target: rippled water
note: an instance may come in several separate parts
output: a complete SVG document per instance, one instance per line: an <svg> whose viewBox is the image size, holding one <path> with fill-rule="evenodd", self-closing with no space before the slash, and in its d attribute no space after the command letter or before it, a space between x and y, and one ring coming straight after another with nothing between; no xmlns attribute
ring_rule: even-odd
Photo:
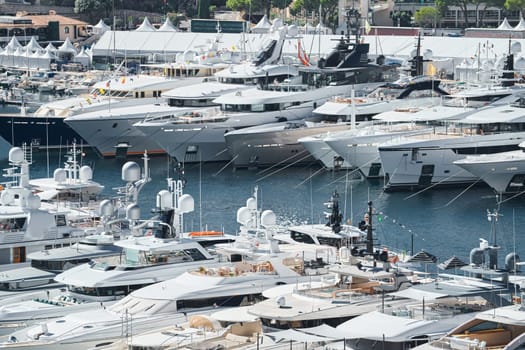
<svg viewBox="0 0 525 350"><path fill-rule="evenodd" d="M282 223L324 222L324 204L335 189L340 193L340 206L344 213L345 220L360 221L367 209L367 201L371 200L378 216L374 222L379 242L408 251L411 247L411 236L413 236L415 252L423 249L437 255L441 262L454 254L467 262L471 248L479 244L479 237L491 240L491 224L487 219L487 209L492 211L496 206L496 200L490 188L481 186L469 189L428 190L418 194L408 192L382 193L382 181L352 180L352 173L326 171L317 167L256 170L234 170L222 163L188 165L185 169L187 185L184 191L195 198L196 211L186 216L186 230L194 230L206 227L233 233L237 231L236 212L252 193L255 185L259 186L259 198L262 209L272 209ZM497 242L502 248L500 259L515 248L519 255L524 247L525 206L522 199L518 198L504 202L501 206L497 232ZM173 174L173 164L163 157L150 159L150 168L152 181L144 187L140 200L143 216L147 218L150 209L154 207L156 193L166 187L166 177ZM121 178L121 166L127 160L115 159L100 159L88 151L83 164L90 164L94 169L94 180L105 185L104 195L111 196L113 187L125 185ZM49 153L34 153L34 163L31 168L32 177L47 176L49 158L49 175L62 163L64 151ZM133 160L142 166L142 159ZM3 168L7 167L7 162L2 162Z"/></svg>

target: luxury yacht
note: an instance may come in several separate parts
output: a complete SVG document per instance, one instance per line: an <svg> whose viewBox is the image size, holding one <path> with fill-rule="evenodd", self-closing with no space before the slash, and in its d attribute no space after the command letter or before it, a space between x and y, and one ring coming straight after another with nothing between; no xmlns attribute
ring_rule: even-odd
<svg viewBox="0 0 525 350"><path fill-rule="evenodd" d="M453 328L470 319L479 312L491 309L500 304L498 294L507 291L506 286L476 279L451 275L440 275L435 283L415 285L404 290L392 293L394 298L403 298L407 301L401 304L384 306L377 310L360 315L345 322L336 327L345 337L348 346L353 349L369 349L379 342L386 348L394 350L412 348L416 346L441 337Z"/></svg>
<svg viewBox="0 0 525 350"><path fill-rule="evenodd" d="M470 173L478 177L495 190L499 194L516 194L524 192L525 180L525 141L518 145L521 150L489 154L469 155L462 159L454 161L454 164L464 169Z"/></svg>
<svg viewBox="0 0 525 350"><path fill-rule="evenodd" d="M456 121L454 126L450 125L442 132L430 133L408 137L389 143L382 144L378 147L385 174L388 178L386 189L392 190L402 188L413 189L439 186L467 184L479 181L479 177L458 166L454 161L462 159L469 155L488 154L516 150L525 137L525 129L522 116L525 105L523 97L514 97L514 103L496 106L488 106L478 110Z"/></svg>
<svg viewBox="0 0 525 350"><path fill-rule="evenodd" d="M336 97L315 109L313 113L326 117L339 118L346 120L350 115L355 114L356 121L362 121L371 120L374 115L399 108L417 108L423 106L430 106L439 104L441 97L450 94L441 87L441 81L425 76L418 76L414 77L404 77L394 82L382 85L377 88L364 97Z"/></svg>
<svg viewBox="0 0 525 350"><path fill-rule="evenodd" d="M3 269L0 275L0 296L11 296L23 291L47 288L53 288L60 285L53 279L56 275L68 269L88 262L93 258L120 254L121 247L114 245L115 241L129 234L129 224L125 221L123 211L132 201L136 201L138 195L142 188L149 180L149 172L145 170L144 176L140 178L139 166L134 162L126 162L122 168L123 179L129 183L123 188L118 188L118 197L101 201L92 225L88 222L80 222L77 226L85 231L86 236L72 239L67 244L59 245L49 244L42 250L33 252L27 255L30 264L12 264ZM67 194L71 188L64 184L60 189L59 193ZM145 169L147 170L149 158L144 156ZM75 165L74 161L70 170L74 171ZM77 188L78 184L73 182L72 187Z"/></svg>
<svg viewBox="0 0 525 350"><path fill-rule="evenodd" d="M28 254L55 246L70 245L71 241L88 234L83 226L88 225L94 217L94 212L65 206L61 206L54 203L43 203L38 196L34 194L29 184L29 162L26 158L26 150L16 147L10 150L9 157L11 167L4 170L4 177L9 177L13 179L4 185L0 197L0 246L0 263L4 264L25 262Z"/></svg>
<svg viewBox="0 0 525 350"><path fill-rule="evenodd" d="M15 116L9 115L0 117L0 136L13 146L19 146L24 143L41 148L58 148L76 141L87 146L86 142L73 130L64 123L65 118L82 113L95 112L101 113L102 111L114 109L123 106L135 106L160 100L161 93L176 87L196 83L202 79L193 77L173 79L161 76L136 75L106 79L95 84L88 95L68 98L47 103L43 105L32 114Z"/></svg>
<svg viewBox="0 0 525 350"><path fill-rule="evenodd" d="M267 210L261 213L258 230L265 228L265 240L258 232L250 229L254 215L259 216L258 212L253 210L254 199L250 198L247 207L240 208L237 214L238 220L243 225L238 239L234 243L216 245L217 251L230 257L230 261L208 263L204 260L196 259L186 264L187 271L172 279L161 282L136 290L111 306L100 307L81 313L71 313L62 318L12 333L8 342L1 344L7 347L16 347L37 346L42 349L51 348L70 348L108 345L124 337L131 337L136 334L183 322L187 316L197 312L202 313L203 309L214 310L219 307L250 304L260 299L264 289L277 285L301 283L320 280L324 278L333 278L324 267L330 262L324 260L326 248L308 244L285 244L281 247L276 240L272 238L270 228L275 226L275 214ZM179 274L171 265L171 276ZM166 257L166 249L161 250ZM188 244L182 241L180 245ZM158 272L154 278L159 278Z"/></svg>
<svg viewBox="0 0 525 350"><path fill-rule="evenodd" d="M369 45L360 42L358 31L353 30L357 39L351 40L350 35L341 39L334 50L325 58L320 60L317 66L299 66L299 75L292 77L281 82L267 79L259 84L260 87L224 94L213 101L221 107L222 115L208 119L198 118L192 123L185 119L177 119L167 122L162 126L155 125L154 133L146 131L146 122L135 125L156 140L161 147L180 162L227 161L233 158L227 151L224 134L229 131L281 121L291 122L309 117L315 108L335 95L346 94L353 85L355 90L369 90L383 82L395 80L398 74L396 67L369 63L367 58ZM272 147L277 153L281 153L279 144L268 142L268 147ZM252 150L261 150L265 147L252 147Z"/></svg>
<svg viewBox="0 0 525 350"><path fill-rule="evenodd" d="M201 118L188 118L194 110L216 105L213 100L223 94L247 89L252 87L260 81L264 81L269 79L279 81L297 74L297 68L280 65L282 48L286 38L287 31L284 27L282 30L269 34L267 42L253 62L232 65L228 68L218 72L212 77L207 78L193 85L183 84L178 87L162 93L162 100L158 94L159 99L137 106L129 106L113 108L104 112L98 111L80 114L68 118L64 121L104 157L111 157L120 152L130 155L139 154L145 150L152 154L161 154L166 153L157 143L152 135L160 125L180 118L184 124L203 123ZM145 124L150 126L153 130L138 129L133 125L145 119ZM184 113L185 117L180 116Z"/></svg>
<svg viewBox="0 0 525 350"><path fill-rule="evenodd" d="M421 350L442 349L459 350L466 349L477 350L490 349L513 350L522 349L525 342L525 313L523 304L518 304L497 308L479 313L455 328L439 339L430 342L415 348Z"/></svg>
<svg viewBox="0 0 525 350"><path fill-rule="evenodd" d="M77 158L82 156L82 150L77 149L76 142L73 142L71 148L65 156L66 160L63 168L56 168L53 174L53 178L46 178L30 179L29 184L42 200L63 200L84 202L94 198L104 189L104 186L92 180L93 172L90 166L86 165L81 166Z"/></svg>

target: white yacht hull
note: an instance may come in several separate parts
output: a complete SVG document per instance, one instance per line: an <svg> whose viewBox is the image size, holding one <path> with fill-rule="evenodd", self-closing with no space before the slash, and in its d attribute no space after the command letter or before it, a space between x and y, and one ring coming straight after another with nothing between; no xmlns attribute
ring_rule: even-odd
<svg viewBox="0 0 525 350"><path fill-rule="evenodd" d="M74 130L91 146L103 157L112 157L116 156L118 146L126 148L126 154L131 155L143 155L145 150L150 155L165 154L164 150L153 140L149 139L139 130L134 127L133 124L143 120L147 113L146 109L145 111L137 115L124 118L101 118L97 120L86 120L78 118L69 118L65 122ZM141 109L138 105L136 108Z"/></svg>
<svg viewBox="0 0 525 350"><path fill-rule="evenodd" d="M324 167L328 169L334 169L335 161L339 156L329 145L324 142L322 138L312 137L306 137L299 140L303 145L304 148L309 151L312 156L323 164ZM341 168L346 169L354 167L352 164L345 160L344 159Z"/></svg>
<svg viewBox="0 0 525 350"><path fill-rule="evenodd" d="M276 112L248 113L238 114L231 114L226 121L222 122L197 124L187 124L175 123L161 126L157 124L149 125L141 124L135 126L152 140L153 140L172 157L176 158L179 162L192 163L218 161L230 161L232 157L227 149L224 134L229 131L242 128L274 122L279 118L285 118L290 121L302 119L310 115L313 108L309 105Z"/></svg>
<svg viewBox="0 0 525 350"><path fill-rule="evenodd" d="M297 165L313 163L317 160L310 154L298 140L300 138L328 131L335 131L347 129L349 125L343 124L327 124L309 127L292 128L288 129L281 125L275 130L252 132L228 133L226 136L226 143L233 160L233 164L237 167L263 167L277 165Z"/></svg>
<svg viewBox="0 0 525 350"><path fill-rule="evenodd" d="M349 163L355 165L366 178L375 178L384 177L384 173L379 153L377 148L379 144L387 142L392 142L401 138L401 137L415 133L429 133L431 129L418 129L402 131L397 130L377 130L371 129L370 135L350 135L347 137L327 137L325 141L335 152ZM357 134L360 131L356 130Z"/></svg>
<svg viewBox="0 0 525 350"><path fill-rule="evenodd" d="M473 158L468 157L457 162L457 165L482 179L484 181L498 193L516 193L524 191L525 169L525 153L520 150L491 155L484 155Z"/></svg>
<svg viewBox="0 0 525 350"><path fill-rule="evenodd" d="M479 177L454 164L454 161L462 159L471 154L483 154L489 152L499 152L512 149L518 149L518 144L525 139L525 132L455 137L447 137L420 142L411 142L394 145L384 145L378 147L385 174L388 178L386 189L414 189L432 186L441 186L469 184L479 180Z"/></svg>

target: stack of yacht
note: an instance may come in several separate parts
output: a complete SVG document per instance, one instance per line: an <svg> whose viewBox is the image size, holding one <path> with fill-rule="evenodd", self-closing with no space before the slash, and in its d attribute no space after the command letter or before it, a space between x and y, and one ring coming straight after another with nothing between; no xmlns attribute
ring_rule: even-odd
<svg viewBox="0 0 525 350"><path fill-rule="evenodd" d="M441 132L410 136L380 145L378 149L385 174L388 178L386 188L390 189L407 188L411 189L440 186L466 184L478 181L479 177L459 167L454 161L462 159L469 155L483 154L517 150L524 137L522 115L523 106L522 99L518 93L518 97L514 96L512 104L492 105L475 111L456 121L455 126L451 125Z"/></svg>
<svg viewBox="0 0 525 350"><path fill-rule="evenodd" d="M198 118L193 124L183 118L165 123L157 133L147 132L147 123L139 123L137 127L155 138L159 145L180 162L220 161L233 160L234 164L241 166L249 165L249 160L258 157L252 152L264 152L269 156L287 159L290 163L294 161L290 155L296 155L297 135L292 145L290 141L276 142L271 141L271 136L249 147L239 146L234 149L229 147L233 154L228 153L225 137L226 132L234 133L244 140L253 139L254 135L250 133L245 137L233 130L266 124L278 121L291 122L309 117L315 108L335 95L347 94L352 85L358 90L367 90L377 86L382 82L395 80L397 73L396 67L368 63L367 56L369 45L361 43L358 38L354 42L349 36L341 38L334 50L324 59L319 61L317 66L300 66L298 75L282 81L266 79L262 81L259 87L225 94L214 100L220 107L223 114L209 118ZM273 158L266 161L260 158L257 162L266 165L280 160ZM281 132L285 125L281 124L278 128ZM246 155L237 153L239 149L241 153L248 151ZM275 129L268 132L273 135ZM286 129L285 132L295 129Z"/></svg>
<svg viewBox="0 0 525 350"><path fill-rule="evenodd" d="M286 27L269 35L269 44L261 49L260 53L252 63L245 63L233 65L202 82L191 85L183 84L162 94L162 100L159 92L157 100L142 104L139 109L134 106L128 106L113 108L102 113L100 111L75 115L68 118L64 121L104 157L115 156L118 151L129 154L136 154L147 150L151 154L165 153L165 148L163 143L158 144L159 134L172 137L170 132L174 129L178 130L178 124L194 129L196 125L200 127L209 119L213 119L218 117L216 112L210 107L215 105L213 100L223 94L235 91L241 91L252 87L257 83L270 79L279 81L297 74L296 68L280 65L282 47L286 38ZM134 124L143 120L147 119L139 124L146 127L137 128Z"/></svg>
<svg viewBox="0 0 525 350"><path fill-rule="evenodd" d="M139 333L183 322L191 314L214 311L219 307L239 305L252 303L260 298L264 289L281 284L293 284L330 278L324 266L331 261L320 257L331 257L323 252L326 248L309 244L281 245L272 237L271 228L275 226L275 214L268 210L261 212L253 207L257 199L250 198L246 206L238 210L237 217L242 226L238 243L217 245L217 250L229 256L232 261L218 263L216 259L199 259L200 255L205 256L204 252L187 246L188 241L183 240L178 243L180 254L168 254L165 248L156 249L158 259L174 259L184 263L179 265L181 269L175 269L173 263L170 269L173 279L167 280L133 291L115 304L96 307L84 312L70 313L67 316L13 332L2 346L10 348L21 348L34 345L42 349L70 348L108 345L123 338L130 338ZM97 290L113 295L125 292L116 287ZM133 270L140 275L143 269L127 266L127 270ZM106 274L119 269L105 265ZM160 278L158 272L145 281L150 284L151 278ZM138 253L128 258L142 258ZM183 268L190 271L181 274ZM136 236L132 241L138 243ZM310 265L315 260L316 266Z"/></svg>
<svg viewBox="0 0 525 350"><path fill-rule="evenodd" d="M125 106L137 106L160 101L161 93L179 86L197 83L202 78L192 77L186 77L182 74L180 78L174 79L163 76L146 75L118 76L101 81L92 86L89 94L84 96L72 97L54 101L44 104L32 114L9 115L5 115L0 118L0 136L12 145L30 144L40 148L58 148L75 141L85 143L79 135L64 123L65 118L79 114L93 112L100 113Z"/></svg>
<svg viewBox="0 0 525 350"><path fill-rule="evenodd" d="M94 213L82 209L59 205L55 203L43 203L29 185L29 163L27 152L23 149L16 147L10 150L9 157L11 167L4 170L4 176L11 177L12 181L5 184L0 197L0 230L2 234L0 240L0 249L2 256L0 263L18 263L25 262L28 253L35 252L53 246L69 245L71 240L86 235L85 227L78 227L77 223L86 226L92 221Z"/></svg>

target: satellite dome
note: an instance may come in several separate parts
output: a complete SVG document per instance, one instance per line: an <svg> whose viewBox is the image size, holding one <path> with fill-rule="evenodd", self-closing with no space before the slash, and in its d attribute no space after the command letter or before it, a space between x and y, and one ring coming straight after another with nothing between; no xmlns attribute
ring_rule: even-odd
<svg viewBox="0 0 525 350"><path fill-rule="evenodd" d="M188 194L183 194L178 200L178 207L180 212L184 213L188 213L193 211L194 209L194 200L192 196Z"/></svg>
<svg viewBox="0 0 525 350"><path fill-rule="evenodd" d="M67 179L67 172L65 169L61 168L56 168L53 174L54 181L58 183L62 183L66 181Z"/></svg>
<svg viewBox="0 0 525 350"><path fill-rule="evenodd" d="M161 209L162 210L173 208L172 197L172 193L167 190L162 190L158 192L157 197L157 204L156 202L157 207Z"/></svg>
<svg viewBox="0 0 525 350"><path fill-rule="evenodd" d="M82 166L79 170L79 177L81 182L86 182L92 180L93 176L93 172L91 168L89 166L85 165L86 166Z"/></svg>
<svg viewBox="0 0 525 350"><path fill-rule="evenodd" d="M140 218L140 207L135 203L131 203L133 204L129 204L126 208L126 218L130 220L139 220Z"/></svg>
<svg viewBox="0 0 525 350"><path fill-rule="evenodd" d="M246 200L246 207L251 210L256 210L257 208L257 202L255 198L253 197L251 197Z"/></svg>
<svg viewBox="0 0 525 350"><path fill-rule="evenodd" d="M140 167L137 163L130 161L131 162L126 162L122 167L122 180L126 181L127 182L133 182L139 180L141 175L141 171Z"/></svg>
<svg viewBox="0 0 525 350"><path fill-rule="evenodd" d="M277 225L276 224L276 214L271 210L266 210L262 212L261 217L261 224L266 227L267 226Z"/></svg>
<svg viewBox="0 0 525 350"><path fill-rule="evenodd" d="M99 214L102 216L110 216L112 215L114 210L113 204L110 199L106 199L102 201L101 201L99 205Z"/></svg>
<svg viewBox="0 0 525 350"><path fill-rule="evenodd" d="M24 161L24 151L19 147L14 147L10 149L9 154L9 161L13 163L18 163Z"/></svg>
<svg viewBox="0 0 525 350"><path fill-rule="evenodd" d="M246 207L242 207L237 210L237 222L242 225L246 225L249 221L251 218L251 210Z"/></svg>

